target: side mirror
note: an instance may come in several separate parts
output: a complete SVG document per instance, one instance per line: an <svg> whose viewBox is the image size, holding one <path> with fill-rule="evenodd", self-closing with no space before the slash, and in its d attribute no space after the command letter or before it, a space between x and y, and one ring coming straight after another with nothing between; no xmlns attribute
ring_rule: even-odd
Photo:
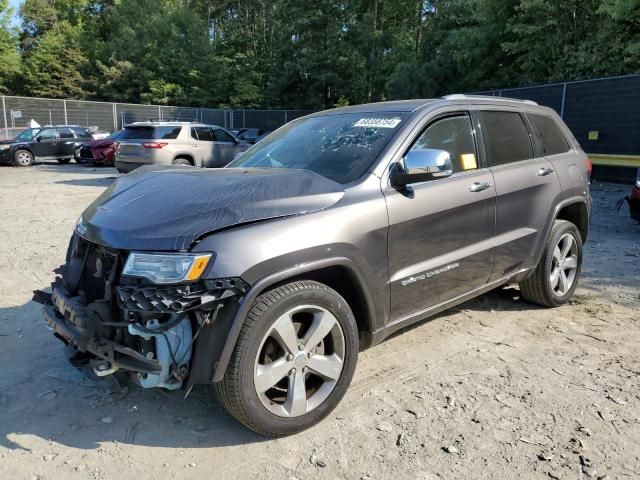
<svg viewBox="0 0 640 480"><path fill-rule="evenodd" d="M37 136L36 139L37 142L41 142L42 141L42 137L41 136Z"/></svg>
<svg viewBox="0 0 640 480"><path fill-rule="evenodd" d="M423 149L408 152L403 160L403 164L396 164L391 176L391 181L393 186L405 186L410 184L448 177L453 174L453 169L450 154L444 150L434 149Z"/></svg>

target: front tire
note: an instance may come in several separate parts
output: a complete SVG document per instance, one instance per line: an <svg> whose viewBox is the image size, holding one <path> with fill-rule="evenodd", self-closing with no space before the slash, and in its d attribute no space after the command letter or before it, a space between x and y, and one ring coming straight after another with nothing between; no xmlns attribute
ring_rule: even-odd
<svg viewBox="0 0 640 480"><path fill-rule="evenodd" d="M14 165L21 167L27 167L33 165L34 161L34 157L32 153L27 150L17 150L14 154Z"/></svg>
<svg viewBox="0 0 640 480"><path fill-rule="evenodd" d="M572 296L577 286L581 268L583 252L582 247L582 238L577 228L573 223L563 220L556 220L553 226L545 247L542 257L533 274L519 284L524 299L530 302L549 307L556 307L567 303Z"/></svg>
<svg viewBox="0 0 640 480"><path fill-rule="evenodd" d="M278 287L259 296L248 313L223 380L215 385L216 392L221 403L228 412L247 427L260 434L268 436L282 436L299 432L318 423L335 408L344 395L351 381L356 366L358 350L358 332L354 316L346 301L336 292L324 284L312 281L297 281Z"/></svg>

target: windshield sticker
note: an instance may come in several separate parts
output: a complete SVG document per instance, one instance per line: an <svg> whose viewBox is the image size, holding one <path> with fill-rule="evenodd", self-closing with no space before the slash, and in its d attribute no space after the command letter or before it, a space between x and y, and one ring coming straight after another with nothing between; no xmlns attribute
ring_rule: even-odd
<svg viewBox="0 0 640 480"><path fill-rule="evenodd" d="M394 128L401 122L401 118L364 118L357 121L354 125L354 127L385 128Z"/></svg>

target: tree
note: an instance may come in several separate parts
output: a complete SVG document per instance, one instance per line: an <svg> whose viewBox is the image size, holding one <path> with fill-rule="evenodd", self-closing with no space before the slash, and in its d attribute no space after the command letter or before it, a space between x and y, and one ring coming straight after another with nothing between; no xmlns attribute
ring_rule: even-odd
<svg viewBox="0 0 640 480"><path fill-rule="evenodd" d="M10 25L10 20L12 12L8 4L8 0L0 0L0 93L8 93L20 70L20 59L17 46L17 38L15 30Z"/></svg>
<svg viewBox="0 0 640 480"><path fill-rule="evenodd" d="M28 92L35 96L57 98L84 98L85 92L82 71L86 65L87 59L80 47L78 40L79 31L65 20L58 23L44 34L36 47L25 60L24 71L25 87Z"/></svg>

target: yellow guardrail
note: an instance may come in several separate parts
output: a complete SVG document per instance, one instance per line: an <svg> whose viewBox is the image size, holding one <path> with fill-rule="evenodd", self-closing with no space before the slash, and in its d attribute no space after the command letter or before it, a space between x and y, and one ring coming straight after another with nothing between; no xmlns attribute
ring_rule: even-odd
<svg viewBox="0 0 640 480"><path fill-rule="evenodd" d="M594 165L613 166L640 168L640 155L626 155L604 154L587 153L587 155Z"/></svg>

